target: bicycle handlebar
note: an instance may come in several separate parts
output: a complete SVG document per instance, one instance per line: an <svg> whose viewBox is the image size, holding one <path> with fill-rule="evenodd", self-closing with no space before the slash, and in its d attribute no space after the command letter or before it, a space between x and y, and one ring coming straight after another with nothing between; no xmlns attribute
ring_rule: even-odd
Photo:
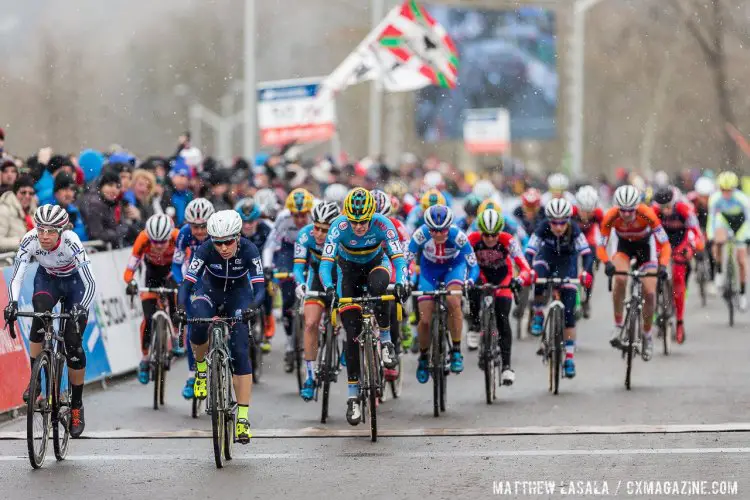
<svg viewBox="0 0 750 500"><path fill-rule="evenodd" d="M188 318L186 322L189 324L203 324L216 322L220 321L229 322L237 322L242 321L242 316L221 317L217 316L216 317L206 318Z"/></svg>
<svg viewBox="0 0 750 500"><path fill-rule="evenodd" d="M445 289L443 290L437 290L428 292L424 291L415 291L411 293L411 296L419 297L420 296L435 296L448 295L459 296L463 295L463 290L449 290Z"/></svg>
<svg viewBox="0 0 750 500"><path fill-rule="evenodd" d="M305 295L306 298L322 298L326 296L327 295L323 292L311 291L307 291Z"/></svg>
<svg viewBox="0 0 750 500"><path fill-rule="evenodd" d="M338 301L339 304L346 304L365 303L370 302L389 301L393 301L397 298L393 295L382 295L380 296L375 296L371 297L367 296L363 297L347 297L339 298Z"/></svg>
<svg viewBox="0 0 750 500"><path fill-rule="evenodd" d="M576 284L576 285L580 284L580 280L577 278L556 278L537 278L535 283L542 284Z"/></svg>
<svg viewBox="0 0 750 500"><path fill-rule="evenodd" d="M631 270L629 271L615 271L614 275L608 277L608 288L611 293L612 289L612 281L614 276L618 275L623 276L628 276L640 280L641 278L658 277L658 273L652 272L643 272L636 270Z"/></svg>
<svg viewBox="0 0 750 500"><path fill-rule="evenodd" d="M174 293L178 293L177 289L162 287L142 287L138 289L138 293L144 292L148 293L167 294Z"/></svg>
<svg viewBox="0 0 750 500"><path fill-rule="evenodd" d="M48 312L18 311L16 314L17 317L26 317L46 319L71 319L72 316L68 313L58 313Z"/></svg>

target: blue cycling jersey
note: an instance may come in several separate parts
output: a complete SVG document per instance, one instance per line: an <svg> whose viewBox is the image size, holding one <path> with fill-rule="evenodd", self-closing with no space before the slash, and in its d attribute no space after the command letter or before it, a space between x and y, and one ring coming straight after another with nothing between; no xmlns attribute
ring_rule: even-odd
<svg viewBox="0 0 750 500"><path fill-rule="evenodd" d="M314 273L308 273L308 276L318 272L321 256L323 249L323 245L318 245L312 234L314 224L309 224L300 230L295 244L294 257L294 264L293 271L296 282L300 284L306 283L305 272L309 260L310 267Z"/></svg>
<svg viewBox="0 0 750 500"><path fill-rule="evenodd" d="M538 226L545 218L543 210L538 210L534 218L530 220L525 217L522 206L520 205L514 209L512 213L515 219L520 222L524 229L527 235L533 234Z"/></svg>
<svg viewBox="0 0 750 500"><path fill-rule="evenodd" d="M185 224L179 231L175 244L175 250L173 255L172 268L172 274L175 282L179 284L183 281L183 267L188 249L192 258L196 250L203 242L198 240L193 234L190 228L189 224Z"/></svg>
<svg viewBox="0 0 750 500"><path fill-rule="evenodd" d="M372 219L366 232L363 236L357 236L353 231L351 225L345 216L341 215L332 221L323 249L319 273L324 288L333 287L333 279L332 274L336 257L358 264L366 264L377 258L381 258L383 248L392 261L396 274L396 283L404 283L405 271L406 264L396 228L388 218L380 214L375 214Z"/></svg>
<svg viewBox="0 0 750 500"><path fill-rule="evenodd" d="M261 254L263 250L273 229L273 227L267 220L263 219L259 219L258 222L256 232L250 236L246 238L256 245Z"/></svg>
<svg viewBox="0 0 750 500"><path fill-rule="evenodd" d="M178 296L179 304L187 308L189 298L196 283L201 280L200 286L204 284L212 289L235 290L243 294L243 287L249 289L251 283L253 297L250 307L258 307L264 299L265 292L263 268L260 255L256 246L246 238L240 238L234 256L229 259L223 259L211 241L204 242L195 250L183 282L180 287Z"/></svg>
<svg viewBox="0 0 750 500"><path fill-rule="evenodd" d="M545 220L538 227L530 239L526 251L526 257L529 262L532 262L535 255L540 254L545 254L554 258L568 259L580 255L583 262L583 267L587 272L591 273L593 264L593 254L584 234L581 230L577 223L573 221L569 222L569 227L563 235L559 237L554 234L549 221Z"/></svg>
<svg viewBox="0 0 750 500"><path fill-rule="evenodd" d="M476 282L479 275L479 269L473 249L465 233L454 225L450 226L446 242L440 244L435 242L427 226L423 225L412 235L407 252L408 263L419 255L421 268L440 266L453 267L459 262L465 261L468 266L468 278Z"/></svg>
<svg viewBox="0 0 750 500"><path fill-rule="evenodd" d="M412 233L418 228L424 224L424 210L418 205L413 208L409 213L406 218L405 224L409 232Z"/></svg>

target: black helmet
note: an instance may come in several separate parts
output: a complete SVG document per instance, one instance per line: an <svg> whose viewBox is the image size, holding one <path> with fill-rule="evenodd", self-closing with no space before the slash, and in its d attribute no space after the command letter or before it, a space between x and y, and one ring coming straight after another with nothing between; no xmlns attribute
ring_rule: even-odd
<svg viewBox="0 0 750 500"><path fill-rule="evenodd" d="M661 205L666 205L670 204L673 200L674 196L673 190L670 186L666 186L658 189L654 195L653 200L656 204Z"/></svg>
<svg viewBox="0 0 750 500"><path fill-rule="evenodd" d="M466 199L464 205L464 210L467 216L477 217L478 209L480 205L482 200L478 196L471 194Z"/></svg>

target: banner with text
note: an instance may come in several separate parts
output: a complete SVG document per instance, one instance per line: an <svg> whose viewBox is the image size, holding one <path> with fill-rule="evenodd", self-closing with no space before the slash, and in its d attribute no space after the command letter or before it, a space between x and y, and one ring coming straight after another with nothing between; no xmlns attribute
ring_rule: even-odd
<svg viewBox="0 0 750 500"><path fill-rule="evenodd" d="M472 154L484 154L488 153L499 154L510 154L510 116L507 110L503 108L488 108L486 109L468 109L465 114L463 135L466 149Z"/></svg>

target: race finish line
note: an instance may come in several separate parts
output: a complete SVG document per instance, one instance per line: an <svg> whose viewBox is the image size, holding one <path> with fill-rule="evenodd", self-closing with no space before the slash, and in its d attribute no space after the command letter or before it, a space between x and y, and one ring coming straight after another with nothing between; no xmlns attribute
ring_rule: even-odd
<svg viewBox="0 0 750 500"><path fill-rule="evenodd" d="M659 434L706 433L741 432L750 432L750 423L721 423L715 424L618 425L614 426L538 426L516 427L460 428L384 429L378 432L380 437L424 437L501 436L570 435ZM325 438L370 437L369 429L330 429L309 427L297 429L261 429L253 430L253 439L274 438ZM202 430L154 431L120 430L96 431L87 432L79 439L199 439L212 437L211 431ZM18 432L0 432L0 440L26 440L26 431Z"/></svg>

